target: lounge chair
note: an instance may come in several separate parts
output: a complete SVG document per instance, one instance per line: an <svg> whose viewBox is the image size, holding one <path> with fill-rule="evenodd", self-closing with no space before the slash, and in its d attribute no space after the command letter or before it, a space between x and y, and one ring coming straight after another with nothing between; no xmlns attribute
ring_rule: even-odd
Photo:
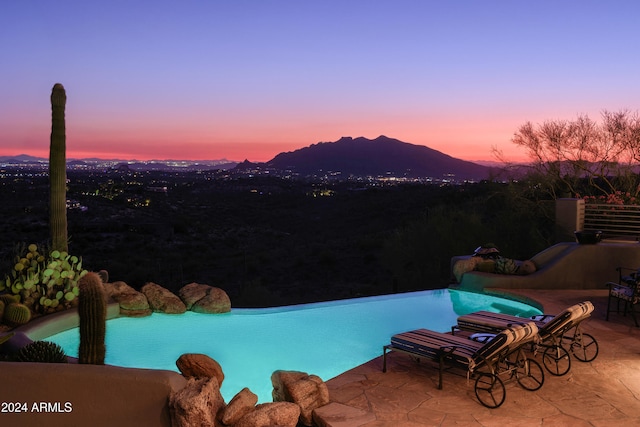
<svg viewBox="0 0 640 427"><path fill-rule="evenodd" d="M498 333L504 329L516 325L534 321L538 329L539 340L533 347L534 352L544 347L543 357L543 363L545 367L552 375L561 376L569 372L571 365L569 353L563 346L563 341L567 342L569 350L577 360L588 363L597 357L599 350L598 343L592 335L582 332L580 325L582 321L590 316L594 308L593 304L589 300L572 306L555 316L546 314L532 317L528 319L504 314L485 311L481 311L458 317L457 324L452 330L454 334L459 331L494 334Z"/></svg>
<svg viewBox="0 0 640 427"><path fill-rule="evenodd" d="M466 370L467 378L475 376L474 392L480 403L489 408L497 408L505 401L506 390L501 376L515 377L520 385L527 390L538 390L544 382L544 372L541 366L535 361L526 357L525 353L521 350L522 346L536 339L538 329L534 322L522 325L515 325L500 332L484 343L460 336L423 329L393 335L390 344L383 346L383 372L387 371L387 351L396 351L408 354L418 359L424 358L439 362L439 378L438 389L442 389L442 374L445 369L454 367Z"/></svg>
<svg viewBox="0 0 640 427"><path fill-rule="evenodd" d="M621 313L620 302L624 302L622 312L625 316L629 311L636 326L639 326L634 307L640 303L640 270L622 267L618 267L619 277L619 283L609 282L605 285L609 287L609 294L607 307L606 320L609 321L609 314L613 312L617 313ZM611 305L612 300L616 302L616 310L612 310ZM627 271L631 273L627 275L622 275Z"/></svg>

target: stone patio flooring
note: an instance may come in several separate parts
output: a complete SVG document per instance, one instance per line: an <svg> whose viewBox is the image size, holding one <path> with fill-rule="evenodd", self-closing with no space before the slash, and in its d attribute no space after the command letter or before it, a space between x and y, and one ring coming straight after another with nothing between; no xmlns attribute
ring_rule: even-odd
<svg viewBox="0 0 640 427"><path fill-rule="evenodd" d="M327 381L331 402L315 411L315 420L319 427L400 427L437 426L573 426L619 427L640 425L640 328L636 328L631 317L614 314L605 322L607 290L559 290L555 291L519 290L518 294L534 299L542 304L546 313L558 313L570 305L587 300L594 304L596 310L582 325L584 331L594 336L599 344L599 355L593 362L583 363L572 358L570 372L562 377L551 376L545 369L545 382L540 390L532 392L520 388L516 382L508 382L505 403L497 409L487 409L478 402L473 391L473 381L467 382L465 377L445 372L443 390L437 390L438 371L436 365L428 361L418 363L406 355L395 352L387 353L387 373L382 373L382 356Z"/></svg>

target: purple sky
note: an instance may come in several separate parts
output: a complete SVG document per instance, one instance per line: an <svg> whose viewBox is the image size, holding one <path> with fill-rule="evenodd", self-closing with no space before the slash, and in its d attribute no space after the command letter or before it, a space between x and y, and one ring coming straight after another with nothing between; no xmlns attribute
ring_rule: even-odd
<svg viewBox="0 0 640 427"><path fill-rule="evenodd" d="M282 151L289 151L321 141L334 141L343 136L374 138L382 134L415 144L421 144L467 160L491 160L494 146L516 161L524 155L510 141L515 130L528 119L535 123L548 119L573 119L580 113L597 120L603 110L640 109L640 2L634 1L388 1L258 1L133 1L5 0L0 3L0 75L4 84L0 102L0 155L30 154L47 157L50 131L50 90L57 81L67 89L67 157L115 157L133 159L218 159L266 161Z"/></svg>

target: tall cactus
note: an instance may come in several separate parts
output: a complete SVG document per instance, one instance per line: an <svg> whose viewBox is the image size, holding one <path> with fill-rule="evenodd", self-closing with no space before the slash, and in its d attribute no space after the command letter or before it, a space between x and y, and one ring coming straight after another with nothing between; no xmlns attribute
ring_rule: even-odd
<svg viewBox="0 0 640 427"><path fill-rule="evenodd" d="M49 171L50 187L50 226L52 245L52 250L56 250L68 252L67 231L66 188L66 140L65 117L66 93L62 84L56 83L53 87L51 95L52 117L52 125L50 141Z"/></svg>
<svg viewBox="0 0 640 427"><path fill-rule="evenodd" d="M101 278L97 273L89 272L79 280L79 295L78 308L80 332L79 359L79 363L100 365L104 364L106 349L105 344L107 303L105 290Z"/></svg>

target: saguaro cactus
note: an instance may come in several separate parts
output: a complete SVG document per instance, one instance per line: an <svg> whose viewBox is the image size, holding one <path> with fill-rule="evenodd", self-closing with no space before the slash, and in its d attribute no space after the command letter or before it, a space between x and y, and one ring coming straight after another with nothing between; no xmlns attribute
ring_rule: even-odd
<svg viewBox="0 0 640 427"><path fill-rule="evenodd" d="M103 284L99 275L93 272L89 272L79 280L79 297L78 306L80 337L79 352L79 363L100 365L104 364L106 349L105 344L106 322L106 295Z"/></svg>
<svg viewBox="0 0 640 427"><path fill-rule="evenodd" d="M52 117L52 127L50 141L49 172L50 186L50 225L52 249L61 251L68 252L67 231L66 192L66 140L65 117L66 93L62 84L56 83L53 87L51 95Z"/></svg>

